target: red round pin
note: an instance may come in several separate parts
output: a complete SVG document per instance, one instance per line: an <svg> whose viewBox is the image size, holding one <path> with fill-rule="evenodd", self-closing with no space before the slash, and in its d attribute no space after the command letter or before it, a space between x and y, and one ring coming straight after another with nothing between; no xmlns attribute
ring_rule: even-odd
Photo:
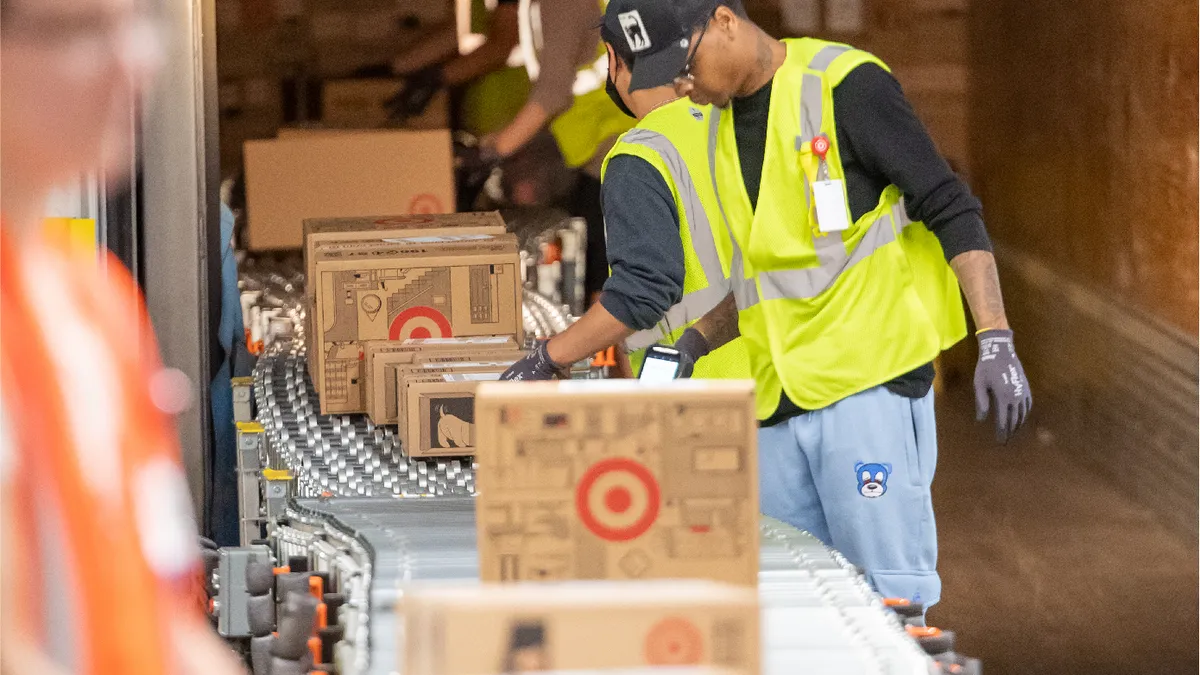
<svg viewBox="0 0 1200 675"><path fill-rule="evenodd" d="M812 142L812 149L814 153L824 160L830 148L830 143L828 137L821 135L814 138Z"/></svg>

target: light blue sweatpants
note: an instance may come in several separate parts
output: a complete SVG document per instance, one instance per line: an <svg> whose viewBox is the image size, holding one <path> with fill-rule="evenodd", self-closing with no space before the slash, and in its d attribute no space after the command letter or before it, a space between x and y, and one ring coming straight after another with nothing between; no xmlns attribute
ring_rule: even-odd
<svg viewBox="0 0 1200 675"><path fill-rule="evenodd" d="M937 543L930 488L934 476L937 450L933 391L920 400L896 395L882 386L854 395L826 408L801 415L759 431L761 512L810 533L842 553L849 561L866 569L870 582L883 597L905 598L931 606L940 599L941 583L936 571Z"/></svg>

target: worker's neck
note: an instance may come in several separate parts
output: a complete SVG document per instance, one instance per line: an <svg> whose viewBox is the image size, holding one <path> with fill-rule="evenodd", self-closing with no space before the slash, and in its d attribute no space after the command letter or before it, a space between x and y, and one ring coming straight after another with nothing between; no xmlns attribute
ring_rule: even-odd
<svg viewBox="0 0 1200 675"><path fill-rule="evenodd" d="M769 83L786 59L787 49L784 43L771 37L754 25L747 28L755 33L752 37L755 51L753 63L749 74L746 78L743 86L736 96L741 97L749 96L759 91Z"/></svg>
<svg viewBox="0 0 1200 675"><path fill-rule="evenodd" d="M639 121L656 109L679 98L671 85L632 92L630 96L631 109Z"/></svg>

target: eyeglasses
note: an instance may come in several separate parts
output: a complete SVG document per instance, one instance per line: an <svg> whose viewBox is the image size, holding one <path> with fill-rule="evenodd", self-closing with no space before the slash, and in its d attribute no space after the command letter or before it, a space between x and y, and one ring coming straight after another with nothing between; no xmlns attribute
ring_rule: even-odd
<svg viewBox="0 0 1200 675"><path fill-rule="evenodd" d="M679 75L676 76L675 83L680 84L693 81L694 77L691 71L692 66L703 38L712 19L715 15L715 10L705 21L698 36L693 44L687 59Z"/></svg>

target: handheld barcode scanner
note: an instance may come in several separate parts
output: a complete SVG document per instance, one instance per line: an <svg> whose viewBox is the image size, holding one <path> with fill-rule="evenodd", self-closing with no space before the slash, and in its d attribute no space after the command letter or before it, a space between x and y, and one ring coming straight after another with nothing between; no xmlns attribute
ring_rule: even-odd
<svg viewBox="0 0 1200 675"><path fill-rule="evenodd" d="M639 376L639 380L649 382L666 382L677 378L679 374L681 353L672 347L656 344L647 348Z"/></svg>

